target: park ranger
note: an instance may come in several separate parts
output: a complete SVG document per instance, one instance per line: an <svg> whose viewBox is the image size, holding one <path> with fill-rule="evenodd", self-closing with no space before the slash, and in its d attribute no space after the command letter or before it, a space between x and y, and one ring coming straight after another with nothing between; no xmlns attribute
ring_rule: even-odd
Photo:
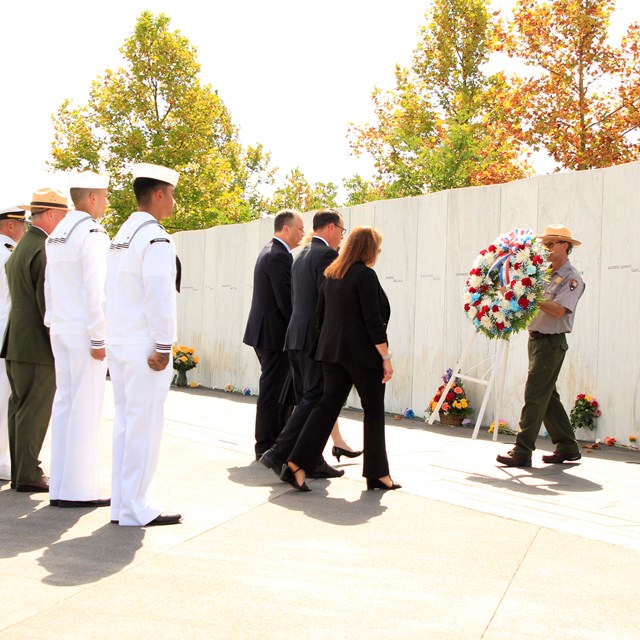
<svg viewBox="0 0 640 640"><path fill-rule="evenodd" d="M25 232L25 211L14 206L0 211L0 336L4 334L10 307L10 299L5 270L5 264L14 248ZM8 404L10 392L10 387L4 361L0 360L0 480L10 480L11 472L8 432Z"/></svg>
<svg viewBox="0 0 640 640"><path fill-rule="evenodd" d="M125 526L147 526L176 524L182 521L181 514L162 512L152 494L152 483L157 466L164 416L164 405L173 374L171 359L172 345L176 339L176 253L172 239L159 222L172 215L174 207L174 191L179 175L176 171L162 166L144 163L133 166L133 186L138 208L121 227L111 244L108 257L106 299L107 354L115 401L113 452L111 520Z"/></svg>
<svg viewBox="0 0 640 640"><path fill-rule="evenodd" d="M545 287L544 301L540 303L540 311L530 324L528 345L529 367L525 391L525 402L521 414L519 431L516 437L516 446L505 455L497 455L497 462L510 467L530 467L532 454L540 428L543 421L555 447L554 453L542 456L543 462L555 464L580 460L581 454L569 419L555 387L567 349L566 334L572 330L577 304L585 289L581 275L571 264L568 257L573 247L581 244L566 226L554 224L547 227L540 238L548 251L551 265L551 275Z"/></svg>
<svg viewBox="0 0 640 640"><path fill-rule="evenodd" d="M108 177L88 171L73 175L70 180L70 194L75 207L57 226L46 242L45 306L45 323L50 329L51 343L55 360L56 388L52 411L51 434L50 504L59 507L100 507L109 505L109 499L100 499L99 451L98 443L106 374L104 292L109 239L105 230L97 221L105 212L108 202L107 197Z"/></svg>
<svg viewBox="0 0 640 640"><path fill-rule="evenodd" d="M56 189L45 187L34 192L31 203L19 207L31 211L31 226L10 256L5 266L11 301L11 306L0 356L5 358L11 390L8 417L12 487L19 492L49 492L49 482L43 472L38 458L49 424L55 388L55 373L49 333L44 323L45 307L44 283L46 262L45 241L68 211L66 195Z"/></svg>

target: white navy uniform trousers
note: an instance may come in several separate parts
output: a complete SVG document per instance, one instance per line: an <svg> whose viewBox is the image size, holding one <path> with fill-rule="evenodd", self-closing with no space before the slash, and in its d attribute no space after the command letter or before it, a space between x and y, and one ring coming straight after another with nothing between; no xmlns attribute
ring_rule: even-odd
<svg viewBox="0 0 640 640"><path fill-rule="evenodd" d="M50 500L86 501L98 499L100 495L99 428L103 404L107 363L91 357L91 348L105 348L105 318L104 314L106 265L109 239L103 227L86 212L71 211L56 227L45 243L47 262L45 274L45 325L49 326L56 376L56 391L52 407L51 438Z"/></svg>
<svg viewBox="0 0 640 640"><path fill-rule="evenodd" d="M8 401L11 392L4 359L0 359L0 479L11 480L11 468L8 433ZM4 234L0 234L0 336L4 335L10 308L10 298L5 270L5 265L16 242Z"/></svg>
<svg viewBox="0 0 640 640"><path fill-rule="evenodd" d="M176 339L176 255L173 241L161 225L148 213L135 211L123 225L111 244L107 265L106 341L110 375L114 391L115 409L113 440L111 518L125 526L143 526L160 515L162 509L154 497L152 485L157 466L164 419L164 405L173 374L171 359L172 344ZM171 360L163 371L153 371L146 361L155 351L169 354Z"/></svg>

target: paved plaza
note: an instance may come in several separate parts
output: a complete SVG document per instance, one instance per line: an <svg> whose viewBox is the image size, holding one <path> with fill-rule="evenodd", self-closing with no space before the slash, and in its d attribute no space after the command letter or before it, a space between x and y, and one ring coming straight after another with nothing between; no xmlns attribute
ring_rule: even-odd
<svg viewBox="0 0 640 640"><path fill-rule="evenodd" d="M640 638L640 453L607 448L584 455L580 463L549 467L539 460L552 444L541 438L530 469L504 469L495 464L495 454L508 450L512 438L502 436L497 444L485 432L473 442L470 429L445 427L388 416L387 440L392 476L404 489L394 492L366 492L359 459L345 462L343 479L310 481L311 493L298 494L253 459L254 398L202 389L171 389L156 488L167 510L184 514L182 525L144 529L110 525L108 509L60 509L49 506L47 494L18 494L0 482L0 639L204 638L407 639L634 639ZM102 427L102 476L105 496L109 494L113 402L109 384ZM344 411L340 427L352 447L362 444L360 411ZM42 456L48 469L48 441Z"/></svg>

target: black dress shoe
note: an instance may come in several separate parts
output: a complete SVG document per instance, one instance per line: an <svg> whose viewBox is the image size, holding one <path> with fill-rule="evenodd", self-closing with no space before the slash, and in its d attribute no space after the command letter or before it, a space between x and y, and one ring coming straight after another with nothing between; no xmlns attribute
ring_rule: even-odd
<svg viewBox="0 0 640 640"><path fill-rule="evenodd" d="M119 524L119 520L115 520L113 519L109 521L111 522L109 523L115 524Z"/></svg>
<svg viewBox="0 0 640 640"><path fill-rule="evenodd" d="M565 454L558 452L554 452L553 454L547 455L542 455L542 461L546 463L553 464L560 464L566 461L575 461L580 460L582 456L579 452L572 454Z"/></svg>
<svg viewBox="0 0 640 640"><path fill-rule="evenodd" d="M49 501L49 505L52 506L56 507L59 506L59 500L55 499Z"/></svg>
<svg viewBox="0 0 640 640"><path fill-rule="evenodd" d="M178 524L182 522L182 518L181 514L175 513L162 513L145 525L142 525L147 527L152 526L169 525Z"/></svg>
<svg viewBox="0 0 640 640"><path fill-rule="evenodd" d="M340 457L343 456L349 458L355 458L363 454L363 451L350 451L337 446L333 446L332 450L332 454L340 463Z"/></svg>
<svg viewBox="0 0 640 640"><path fill-rule="evenodd" d="M516 455L514 448L505 455L499 455L496 457L496 461L505 466L512 467L531 467L531 459Z"/></svg>
<svg viewBox="0 0 640 640"><path fill-rule="evenodd" d="M288 464L284 464L281 471L280 479L289 484L295 489L302 492L308 492L311 490L306 483L299 484L295 475L295 472L291 470Z"/></svg>
<svg viewBox="0 0 640 640"><path fill-rule="evenodd" d="M57 502L57 506L61 508L92 508L110 506L111 502L110 498L103 498L105 499L100 499L84 501L79 501L65 500L59 499Z"/></svg>
<svg viewBox="0 0 640 640"><path fill-rule="evenodd" d="M43 492L49 492L49 485L47 479L43 478L33 483L27 484L17 484L14 489L18 492L30 492L34 493Z"/></svg>
<svg viewBox="0 0 640 640"><path fill-rule="evenodd" d="M279 477L283 466L284 462L277 457L273 451L274 450L269 449L262 455L259 461L261 464L270 469Z"/></svg>
<svg viewBox="0 0 640 640"><path fill-rule="evenodd" d="M366 481L367 486L367 490L395 490L400 489L402 485L393 482L390 486L386 484L377 478L367 478Z"/></svg>
<svg viewBox="0 0 640 640"><path fill-rule="evenodd" d="M344 469L335 469L329 464L327 464L326 460L323 460L312 472L307 474L311 478L341 478L344 474Z"/></svg>

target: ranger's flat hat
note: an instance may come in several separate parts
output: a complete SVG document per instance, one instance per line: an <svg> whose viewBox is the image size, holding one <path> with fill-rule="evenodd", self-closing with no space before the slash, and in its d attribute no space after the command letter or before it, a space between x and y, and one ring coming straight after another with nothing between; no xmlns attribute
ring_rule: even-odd
<svg viewBox="0 0 640 640"><path fill-rule="evenodd" d="M144 163L140 163L133 166L133 176L134 180L138 178L148 178L164 182L174 186L178 185L179 173L172 169L159 165Z"/></svg>
<svg viewBox="0 0 640 640"><path fill-rule="evenodd" d="M580 246L581 242L573 238L572 235L571 230L565 226L560 224L553 224L546 227L544 234L539 236L539 237L543 242L548 241L567 242L574 246Z"/></svg>
<svg viewBox="0 0 640 640"><path fill-rule="evenodd" d="M109 175L100 174L90 171L85 171L83 172L77 173L70 176L69 183L69 188L94 189L107 189L109 184Z"/></svg>
<svg viewBox="0 0 640 640"><path fill-rule="evenodd" d="M51 209L57 209L67 211L69 210L66 196L62 192L50 187L45 187L35 191L33 194L31 203L27 205L19 205L19 208L29 210L36 208Z"/></svg>
<svg viewBox="0 0 640 640"><path fill-rule="evenodd" d="M10 207L0 211L0 220L12 219L19 220L25 220L25 210L15 207Z"/></svg>

